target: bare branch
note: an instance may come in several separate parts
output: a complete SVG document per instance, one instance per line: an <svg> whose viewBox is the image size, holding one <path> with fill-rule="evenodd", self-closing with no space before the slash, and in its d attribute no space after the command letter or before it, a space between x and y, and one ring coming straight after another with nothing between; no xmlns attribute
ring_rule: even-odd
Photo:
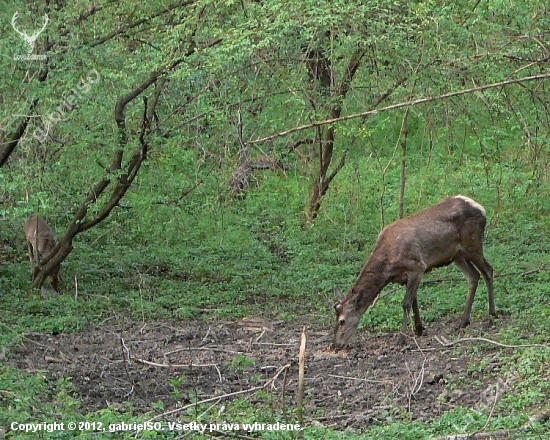
<svg viewBox="0 0 550 440"><path fill-rule="evenodd" d="M442 346L448 347L464 342L479 341L489 343L500 347L507 348L528 348L532 347L549 348L549 345L541 344L535 344L513 345L505 344L489 339L481 337L475 337L463 338L453 341L449 341L441 337L437 336L435 338Z"/></svg>
<svg viewBox="0 0 550 440"><path fill-rule="evenodd" d="M550 73L547 73L507 80L495 83L488 84L481 86L460 90L440 95L427 97L394 104L384 107L363 112L351 114L345 116L318 121L296 127L258 139L253 140L246 142L249 144L255 144L286 136L293 133L322 126L359 118L364 118L371 115L385 112L405 107L416 106L422 104L446 99L454 97L482 91L514 84L545 79L550 78Z"/></svg>
<svg viewBox="0 0 550 440"><path fill-rule="evenodd" d="M104 36L93 41L88 44L90 47L94 47L104 43L119 35L123 34L129 30L139 26L157 17L180 7L190 5L196 2L193 0L188 0L175 3L149 16L149 17L140 19L128 24L125 26L115 30Z"/></svg>
<svg viewBox="0 0 550 440"><path fill-rule="evenodd" d="M267 387L272 385L282 372L290 368L291 364L286 364L280 368L274 376L263 384L258 386L243 390L222 395L216 396L199 401L180 407L174 409L155 416L146 422L152 422L156 420L161 420L172 414L183 412L190 408L206 403L231 397L249 393L255 392L262 389L266 389Z"/></svg>

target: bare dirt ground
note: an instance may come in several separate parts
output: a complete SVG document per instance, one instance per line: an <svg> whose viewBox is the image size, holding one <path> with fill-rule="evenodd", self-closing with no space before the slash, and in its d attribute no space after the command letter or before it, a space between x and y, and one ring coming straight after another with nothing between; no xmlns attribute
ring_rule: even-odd
<svg viewBox="0 0 550 440"><path fill-rule="evenodd" d="M278 411L295 407L301 327L296 324L269 322L255 317L236 322L189 320L174 323L152 322L130 322L90 327L80 333L52 335L35 333L27 334L21 345L11 348L10 364L26 371L47 370L52 380L62 377L70 377L82 400L81 411L85 413L111 405L115 407L131 402L134 414L163 413L152 406L155 402L164 401L164 412L187 405L194 401L249 390L241 395L255 405L264 405L266 400L251 389L270 383L264 390L271 393ZM304 393L304 415L308 422L341 429L364 430L374 423L386 421L392 418L406 417L412 420L430 420L457 406L477 408L492 402L491 390L495 385L499 365L499 348L486 344L479 345L474 359L469 349L443 346L435 337L456 338L457 332L450 322L430 323L427 336L417 338L405 349L396 347L394 334L375 336L359 330L348 350L336 354L328 350L331 337L330 329L308 328ZM495 329L489 320L474 323L467 332L483 330L484 336L490 338ZM472 373L471 365L478 365L481 358L489 358L484 372ZM236 396L222 398L221 405ZM173 381L182 377L180 384Z"/></svg>

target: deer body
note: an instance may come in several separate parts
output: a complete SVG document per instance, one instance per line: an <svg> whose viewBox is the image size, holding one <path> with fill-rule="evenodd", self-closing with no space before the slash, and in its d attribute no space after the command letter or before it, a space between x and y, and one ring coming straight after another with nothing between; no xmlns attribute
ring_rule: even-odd
<svg viewBox="0 0 550 440"><path fill-rule="evenodd" d="M29 252L29 256L31 267L31 276L33 281L38 271L41 263L50 253L56 245L56 239L52 230L43 218L32 214L24 224L24 228ZM49 276L52 286L56 292L59 292L59 267L58 265Z"/></svg>
<svg viewBox="0 0 550 440"><path fill-rule="evenodd" d="M434 268L448 265L454 262L467 278L468 284L468 295L460 326L464 327L468 325L475 294L481 273L487 285L490 315L496 316L493 282L493 268L485 258L483 252L483 236L486 223L485 209L472 199L459 195L443 199L437 204L427 208L409 217L398 220L384 228L378 237L376 245L354 285L345 298L337 288L336 292L340 299L335 305L336 315L336 326L333 344L336 350L343 348L356 331L360 318L369 307L373 306L381 290L390 283L398 283L406 286L406 293L403 302L404 316L398 343L403 344L409 321L409 313L413 309L416 335L422 335L423 330L417 302L417 290L423 274Z"/></svg>

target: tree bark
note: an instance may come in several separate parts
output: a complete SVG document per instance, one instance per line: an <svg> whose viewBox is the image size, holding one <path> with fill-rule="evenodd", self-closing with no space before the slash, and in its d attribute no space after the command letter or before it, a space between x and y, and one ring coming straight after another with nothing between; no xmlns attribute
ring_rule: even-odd
<svg viewBox="0 0 550 440"><path fill-rule="evenodd" d="M405 111L400 132L400 139L402 151L401 159L400 180L399 202L398 207L398 214L399 218L403 218L404 214L404 200L406 184L406 166L407 148L408 128L407 126L409 110L409 106Z"/></svg>
<svg viewBox="0 0 550 440"><path fill-rule="evenodd" d="M321 51L311 51L308 55L308 64L311 80L320 84L321 95L334 102L330 110L330 119L339 119L342 111L342 104L350 88L354 76L359 66L364 53L361 49L357 49L352 56L345 70L342 80L338 87L333 86L334 71L331 60L327 59ZM335 126L329 126L323 136L321 129L318 141L318 155L319 163L311 192L307 214L307 221L315 220L321 206L322 199L328 190L331 182L345 164L346 152L342 155L339 163L329 175L329 170L333 160L335 137ZM316 104L312 102L312 108Z"/></svg>

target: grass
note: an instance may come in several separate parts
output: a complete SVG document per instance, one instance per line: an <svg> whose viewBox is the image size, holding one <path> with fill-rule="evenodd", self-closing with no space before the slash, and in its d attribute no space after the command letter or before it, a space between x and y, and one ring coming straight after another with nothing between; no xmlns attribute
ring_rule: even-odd
<svg viewBox="0 0 550 440"><path fill-rule="evenodd" d="M99 325L117 314L144 321L220 316L233 320L256 313L292 322L299 317L327 328L332 326L333 286L350 287L382 228L382 206L385 224L396 217L398 190L398 166L391 166L382 184L375 163L351 157L329 191L318 218L312 224L303 224L303 208L307 199L307 185L300 175L262 174L244 199L220 201L213 182L191 194L180 204L150 202L158 198L146 172L136 190L125 201L131 209L120 209L99 227L78 238L73 254L62 266L68 292L58 296L31 291L28 287L28 271L24 242L17 220L11 221L2 232L5 262L0 266L0 317L0 347L8 360L25 332L81 332L90 321ZM498 310L509 317L497 336L505 344L548 344L550 269L548 260L550 227L547 219L550 212L549 181L534 180L528 162L519 164L515 156L487 167L463 152L460 167L448 155L433 159L431 165L412 160L407 173L406 212L412 213L448 194L465 193L484 204L488 213L486 256L496 269L495 287ZM550 390L548 373L549 349L533 348L503 353L502 368L497 375L507 391L497 403L498 417L488 417L488 412L459 407L432 422L410 421L404 414L388 414L385 423L372 426L367 433L354 433L353 439L425 439L438 435L521 426L531 413L545 407ZM54 421L58 415L76 420L96 420L105 423L147 420L150 415L131 416L131 408L110 408L84 415L70 378L62 378L52 384L43 372L27 373L5 365L0 368L0 426L11 420ZM433 273L430 278L452 278L458 281L422 285L418 299L426 323L461 315L467 285L456 268L445 268ZM372 332L395 332L400 328L402 291L384 298L364 316L361 327ZM281 415L264 398L265 406L252 406L249 401L236 399L227 405L227 417L270 422ZM307 426L305 438L350 438L350 434L327 428ZM474 320L486 315L487 306L484 284L480 285L473 313ZM236 357L231 367L243 372L251 360ZM549 432L546 426L533 423L531 439ZM292 433L265 433L263 438L295 438ZM72 433L42 434L44 438L72 438ZM7 438L23 438L22 434L11 431ZM154 431L141 433L141 438L155 437ZM207 405L192 409L194 415L206 409Z"/></svg>

